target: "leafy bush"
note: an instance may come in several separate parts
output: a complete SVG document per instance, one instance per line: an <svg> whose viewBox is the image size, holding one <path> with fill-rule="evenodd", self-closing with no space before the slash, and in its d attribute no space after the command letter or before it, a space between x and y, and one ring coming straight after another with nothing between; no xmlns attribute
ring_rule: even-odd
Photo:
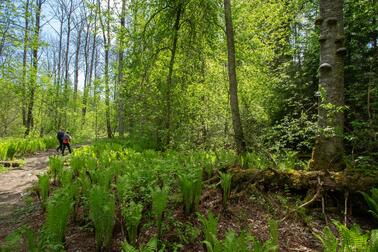
<svg viewBox="0 0 378 252"><path fill-rule="evenodd" d="M94 225L95 229L95 233L96 243L97 249L108 249L112 238L112 234L115 220L115 201L113 195L106 189L97 185L92 187L89 194L89 208L90 218Z"/></svg>

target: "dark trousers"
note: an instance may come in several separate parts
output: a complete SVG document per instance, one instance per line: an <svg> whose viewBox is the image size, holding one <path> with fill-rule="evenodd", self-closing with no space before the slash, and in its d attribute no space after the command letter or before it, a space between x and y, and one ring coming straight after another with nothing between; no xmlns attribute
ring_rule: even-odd
<svg viewBox="0 0 378 252"><path fill-rule="evenodd" d="M62 155L64 155L65 148L67 147L69 151L70 154L71 152L70 144L68 143L66 144L62 143Z"/></svg>
<svg viewBox="0 0 378 252"><path fill-rule="evenodd" d="M59 139L58 142L59 140L59 145L56 150L59 151L59 150L62 151L63 147L63 140Z"/></svg>

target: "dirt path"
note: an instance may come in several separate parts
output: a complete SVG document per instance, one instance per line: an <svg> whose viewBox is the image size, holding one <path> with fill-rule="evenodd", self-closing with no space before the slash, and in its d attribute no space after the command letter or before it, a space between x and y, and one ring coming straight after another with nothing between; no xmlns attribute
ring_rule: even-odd
<svg viewBox="0 0 378 252"><path fill-rule="evenodd" d="M12 168L6 173L0 174L0 238L6 233L10 224L16 221L15 213L25 205L23 198L27 193L27 191L37 179L37 175L47 171L48 165L48 160L49 156L56 154L56 150L49 150L49 151L38 153L25 159L25 165L20 168Z"/></svg>

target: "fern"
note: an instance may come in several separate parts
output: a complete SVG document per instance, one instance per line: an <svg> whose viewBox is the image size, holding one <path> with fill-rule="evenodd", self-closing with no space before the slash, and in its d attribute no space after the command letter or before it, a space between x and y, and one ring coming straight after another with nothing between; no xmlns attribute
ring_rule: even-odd
<svg viewBox="0 0 378 252"><path fill-rule="evenodd" d="M203 227L203 230L205 238L205 242L206 247L210 247L209 246L213 248L217 246L218 245L216 245L218 241L217 238L217 233L218 219L214 216L212 212L209 212L207 218L200 214L198 214L199 221L200 221Z"/></svg>
<svg viewBox="0 0 378 252"><path fill-rule="evenodd" d="M139 249L137 249L131 245L126 241L125 240L122 244L122 252L154 252L158 251L158 244L158 240L156 237L152 237L147 244L143 246ZM159 251L163 251L164 250L159 250Z"/></svg>
<svg viewBox="0 0 378 252"><path fill-rule="evenodd" d="M369 191L371 192L371 196L368 194L364 192L361 192L370 209L369 211L373 216L374 218L378 220L378 190L377 188L373 188Z"/></svg>
<svg viewBox="0 0 378 252"><path fill-rule="evenodd" d="M43 242L45 248L52 246L56 247L57 246L63 247L64 235L68 220L72 210L73 202L73 187L69 185L69 187L58 189L49 200L47 206L46 220L43 229Z"/></svg>
<svg viewBox="0 0 378 252"><path fill-rule="evenodd" d="M228 200L230 196L231 190L232 174L226 173L221 173L220 171L220 179L221 185L223 192L223 206L226 208Z"/></svg>
<svg viewBox="0 0 378 252"><path fill-rule="evenodd" d="M157 222L158 232L158 238L160 238L161 237L162 225L163 214L166 207L167 207L168 197L168 191L165 187L164 189L157 188L151 193L152 201L152 213L155 217Z"/></svg>
<svg viewBox="0 0 378 252"><path fill-rule="evenodd" d="M54 185L57 182L57 178L60 177L60 176L63 171L64 164L62 159L58 156L52 156L50 157L49 158L49 168L48 173L52 175L54 181Z"/></svg>
<svg viewBox="0 0 378 252"><path fill-rule="evenodd" d="M193 177L193 175L183 174L179 175L180 186L184 204L184 208L185 214L189 215L191 213L198 210L201 195L202 189L202 176L200 172L196 173Z"/></svg>
<svg viewBox="0 0 378 252"><path fill-rule="evenodd" d="M139 204L137 204L133 201L131 201L128 207L122 207L121 211L126 223L126 227L128 235L129 241L132 245L135 245L138 235L138 229L142 216L143 205Z"/></svg>
<svg viewBox="0 0 378 252"><path fill-rule="evenodd" d="M115 220L115 201L113 195L105 188L98 186L93 186L89 194L89 210L90 218L94 224L95 230L96 245L98 250L104 249L108 249L112 238L112 234Z"/></svg>
<svg viewBox="0 0 378 252"><path fill-rule="evenodd" d="M45 209L47 200L49 195L49 177L47 174L43 174L38 176L38 193L39 199L42 205L43 209Z"/></svg>
<svg viewBox="0 0 378 252"><path fill-rule="evenodd" d="M369 241L369 252L374 252L378 251L378 230L372 230L371 233Z"/></svg>
<svg viewBox="0 0 378 252"><path fill-rule="evenodd" d="M328 226L326 226L321 234L314 234L316 238L317 238L321 241L324 251L325 252L335 252L337 251L338 241L337 239Z"/></svg>

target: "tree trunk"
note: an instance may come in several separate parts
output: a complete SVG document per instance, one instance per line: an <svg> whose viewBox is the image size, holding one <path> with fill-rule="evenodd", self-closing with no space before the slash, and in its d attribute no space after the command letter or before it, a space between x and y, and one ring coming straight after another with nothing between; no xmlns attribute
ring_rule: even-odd
<svg viewBox="0 0 378 252"><path fill-rule="evenodd" d="M92 46L91 59L89 67L89 71L88 73L89 77L87 81L86 82L85 81L86 85L84 89L83 98L82 119L82 125L86 124L85 123L85 119L87 110L87 105L89 93L90 89L91 89L92 79L94 67L93 67L95 62L96 54L97 26L97 10L95 13L94 23L94 27L93 38L92 37L93 42Z"/></svg>
<svg viewBox="0 0 378 252"><path fill-rule="evenodd" d="M108 138L112 138L112 133L110 117L110 97L109 76L109 61L110 41L111 43L110 34L110 19L108 15L110 15L110 0L107 1L107 18L106 29L102 18L101 13L101 9L100 0L98 1L99 15L100 23L102 28L104 44L105 58L105 90L106 118L106 122L107 132Z"/></svg>
<svg viewBox="0 0 378 252"><path fill-rule="evenodd" d="M68 89L68 83L69 65L69 58L68 60L70 45L71 26L71 18L73 6L73 0L70 0L70 8L67 14L67 38L66 43L65 62L65 71L64 86L64 90L65 94L67 93Z"/></svg>
<svg viewBox="0 0 378 252"><path fill-rule="evenodd" d="M343 112L344 100L344 56L346 52L344 45L343 10L343 0L320 0L320 16L316 22L320 27L320 56L319 79L319 90L321 98L318 110L318 121L319 131L313 151L310 167L314 170L339 170L344 168L343 159L344 150L343 145L343 138L344 116Z"/></svg>
<svg viewBox="0 0 378 252"><path fill-rule="evenodd" d="M164 121L165 126L164 128L165 132L165 136L164 147L168 147L171 142L171 138L172 104L172 87L173 83L172 80L175 60L177 48L178 36L179 33L181 16L183 11L182 1L179 2L176 8L176 17L174 27L172 42L171 55L168 74L166 83L167 83L165 95L166 104L165 113L165 123Z"/></svg>
<svg viewBox="0 0 378 252"><path fill-rule="evenodd" d="M227 40L228 58L228 68L229 82L230 104L231 108L232 118L234 133L234 137L236 145L237 153L240 154L244 153L246 151L246 147L243 132L240 116L239 106L238 101L238 94L236 72L236 58L234 40L234 36L231 11L231 5L230 0L224 0L224 6L226 29Z"/></svg>
<svg viewBox="0 0 378 252"><path fill-rule="evenodd" d="M25 136L28 136L30 132L33 125L33 116L34 98L37 84L38 62L39 37L40 31L40 21L42 5L42 0L37 0L36 3L35 20L36 18L35 27L35 31L34 35L32 49L33 47L33 57L31 74L30 81L30 88L29 101L28 105L27 114L26 127Z"/></svg>
<svg viewBox="0 0 378 252"><path fill-rule="evenodd" d="M74 82L74 99L76 103L77 98L78 84L79 66L79 60L81 43L82 27L81 25L78 31L77 44L76 48L75 61L75 65Z"/></svg>
<svg viewBox="0 0 378 252"><path fill-rule="evenodd" d="M22 93L22 117L23 125L26 126L26 119L27 121L26 112L27 107L26 98L26 93L27 83L26 76L27 70L26 72L27 62L27 53L28 49L29 29L29 6L30 0L27 0L25 4L25 12L24 19L25 23L24 30L24 38L23 59L23 67L22 80L23 84Z"/></svg>
<svg viewBox="0 0 378 252"><path fill-rule="evenodd" d="M125 95L124 88L125 90L124 81L123 69L124 63L124 40L125 32L124 34L125 24L126 0L122 0L122 10L120 20L120 31L119 38L118 67L118 95L117 93L118 101L118 128L119 136L123 138L125 131Z"/></svg>

